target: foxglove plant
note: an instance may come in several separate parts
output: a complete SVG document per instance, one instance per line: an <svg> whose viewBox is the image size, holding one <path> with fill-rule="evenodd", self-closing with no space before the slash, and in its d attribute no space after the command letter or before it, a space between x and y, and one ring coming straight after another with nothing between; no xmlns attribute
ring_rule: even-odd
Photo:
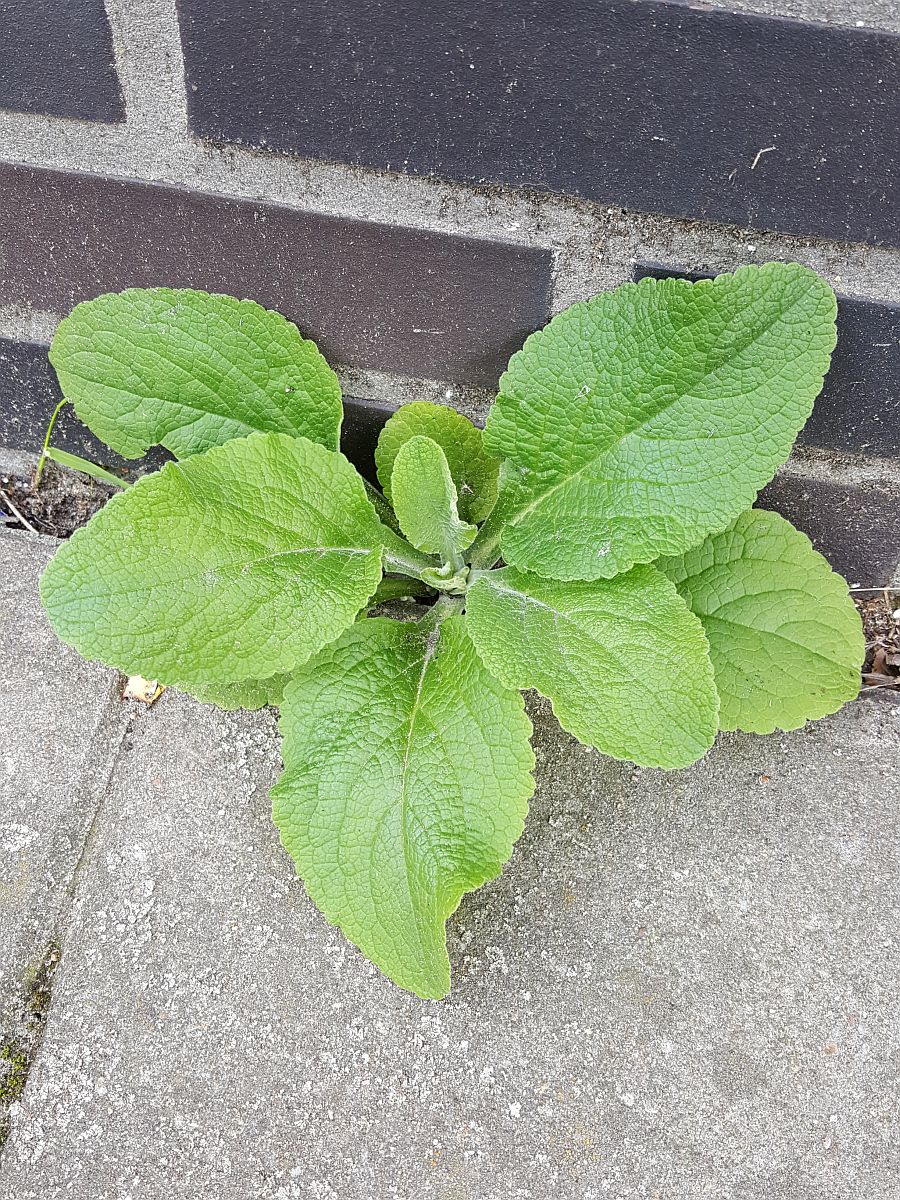
<svg viewBox="0 0 900 1200"><path fill-rule="evenodd" d="M285 770L272 792L274 820L313 901L389 978L422 997L443 997L450 980L444 925L464 894L499 873L522 829L533 785L529 722L519 690L532 688L547 696L562 727L603 753L649 767L682 768L708 752L718 729L768 733L834 712L857 693L864 640L846 586L800 532L778 515L750 508L759 490L785 461L822 385L836 337L834 293L820 278L800 265L771 263L700 282L646 279L572 306L527 340L511 360L483 433L451 408L414 401L387 421L375 455L380 489L365 482L338 449L342 409L339 382L316 347L286 319L249 301L191 291L132 290L82 303L59 327L50 352L64 394L94 433L129 459L160 443L177 459L120 494L58 550L42 578L42 599L57 634L89 658L154 679L226 709L279 704ZM430 603L417 621L367 615L385 599L413 593Z"/></svg>

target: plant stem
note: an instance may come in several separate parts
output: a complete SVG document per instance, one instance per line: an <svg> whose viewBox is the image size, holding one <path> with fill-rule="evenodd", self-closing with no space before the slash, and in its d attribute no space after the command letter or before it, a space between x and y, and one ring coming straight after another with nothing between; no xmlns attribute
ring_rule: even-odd
<svg viewBox="0 0 900 1200"><path fill-rule="evenodd" d="M475 569L490 568L497 560L499 556L499 547L502 530L506 523L505 514L499 511L499 500L498 504L486 519L469 549L469 560L471 567Z"/></svg>
<svg viewBox="0 0 900 1200"><path fill-rule="evenodd" d="M437 560L416 550L411 544L384 525L382 531L382 543L385 549L384 560L385 569L420 579L422 571L434 569L439 566Z"/></svg>
<svg viewBox="0 0 900 1200"><path fill-rule="evenodd" d="M449 617L462 612L464 605L464 598L443 594L417 623L418 628L424 633L430 633L437 630L442 622Z"/></svg>
<svg viewBox="0 0 900 1200"><path fill-rule="evenodd" d="M380 521L393 532L398 532L399 528L393 510L381 491L363 477L363 483L368 497L376 511Z"/></svg>
<svg viewBox="0 0 900 1200"><path fill-rule="evenodd" d="M21 512L6 493L0 488L0 499L7 506L14 517L29 531L35 534L40 533L35 527Z"/></svg>
<svg viewBox="0 0 900 1200"><path fill-rule="evenodd" d="M33 487L36 491L40 482L46 457L51 435L59 413L61 409L68 401L64 397L56 406L48 424L43 444L38 461L33 482Z"/></svg>

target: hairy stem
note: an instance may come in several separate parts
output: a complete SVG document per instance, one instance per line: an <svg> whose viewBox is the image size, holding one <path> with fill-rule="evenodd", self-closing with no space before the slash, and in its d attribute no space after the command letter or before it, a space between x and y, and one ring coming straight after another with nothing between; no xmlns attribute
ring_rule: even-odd
<svg viewBox="0 0 900 1200"><path fill-rule="evenodd" d="M422 570L430 570L439 566L438 560L417 550L410 543L387 527L382 525L381 537L385 552L383 561L385 570L403 574L419 580Z"/></svg>
<svg viewBox="0 0 900 1200"><path fill-rule="evenodd" d="M462 612L464 605L464 598L444 594L440 596L434 604L417 623L418 628L424 633L430 633L437 630L442 622L449 617Z"/></svg>
<svg viewBox="0 0 900 1200"><path fill-rule="evenodd" d="M471 545L468 552L468 558L471 565L474 569L490 568L498 560L500 540L503 528L506 523L506 515L500 511L500 506L499 502L488 516Z"/></svg>
<svg viewBox="0 0 900 1200"><path fill-rule="evenodd" d="M399 527L393 510L381 491L363 477L363 483L368 497L376 511L380 521L393 532L399 532Z"/></svg>
<svg viewBox="0 0 900 1200"><path fill-rule="evenodd" d="M463 570L466 565L463 556L452 547L448 547L448 551L447 560L451 568L453 575Z"/></svg>

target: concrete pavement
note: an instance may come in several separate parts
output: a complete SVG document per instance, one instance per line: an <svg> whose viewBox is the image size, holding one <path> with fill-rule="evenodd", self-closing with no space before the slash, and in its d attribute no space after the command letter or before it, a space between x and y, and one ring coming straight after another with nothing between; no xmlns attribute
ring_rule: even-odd
<svg viewBox="0 0 900 1200"><path fill-rule="evenodd" d="M1 1200L127 1200L148 1197L211 1200L589 1198L792 1200L860 1200L892 1195L900 1178L900 805L900 707L883 700L859 701L836 716L792 735L722 737L703 763L671 775L608 761L562 734L540 703L533 704L539 784L525 832L504 875L465 901L449 925L454 992L444 1003L422 1002L390 985L314 910L270 826L266 793L279 764L273 714L221 714L169 692L150 710L120 703L113 678L54 645L35 604L34 586L47 546L15 534L0 540L19 631L3 647L0 717L15 773L3 783L0 828L43 832L48 809L79 831L51 875L73 889L23 891L12 911L22 929L39 909L41 929L61 946L44 1032L0 1158ZM14 979L28 957L4 932L0 945ZM46 795L40 819L22 816L21 798ZM81 763L77 820L64 816ZM57 704L61 677L71 704Z"/></svg>

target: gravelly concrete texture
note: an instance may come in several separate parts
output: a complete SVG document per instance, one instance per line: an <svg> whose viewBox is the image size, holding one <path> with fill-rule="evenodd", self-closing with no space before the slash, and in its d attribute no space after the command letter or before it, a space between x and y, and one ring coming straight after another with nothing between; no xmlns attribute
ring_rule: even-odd
<svg viewBox="0 0 900 1200"><path fill-rule="evenodd" d="M0 837L0 1038L13 1036L9 1024L14 1021L24 982L44 955L53 938L56 921L117 748L119 711L115 673L87 663L58 641L43 616L37 593L38 577L56 545L55 541L0 530Z"/></svg>
<svg viewBox="0 0 900 1200"><path fill-rule="evenodd" d="M310 905L270 825L266 792L278 765L273 716L223 715L171 693L132 722L83 865L45 1037L0 1164L1 1200L134 1200L138 1197L232 1200L597 1198L789 1200L852 1200L893 1195L900 1172L900 1011L900 875L897 789L900 707L866 700L803 732L770 738L724 737L704 762L672 776L611 762L578 746L535 708L540 783L524 836L502 877L466 900L451 923L452 997L443 1003L422 1002L387 983Z"/></svg>

